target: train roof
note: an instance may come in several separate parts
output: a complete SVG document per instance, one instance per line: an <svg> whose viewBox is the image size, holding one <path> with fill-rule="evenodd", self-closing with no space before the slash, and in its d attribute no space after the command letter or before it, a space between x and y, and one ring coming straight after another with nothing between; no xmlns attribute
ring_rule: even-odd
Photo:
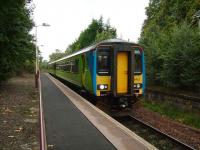
<svg viewBox="0 0 200 150"><path fill-rule="evenodd" d="M105 40L100 42L96 44L94 44L85 48L79 50L75 52L64 57L49 63L50 64L54 64L52 63L58 62L71 57L87 52L94 49L98 46L102 44L108 44L119 43L123 43L132 44L136 46L140 46L139 45L132 42L127 41L119 39L107 39L109 40Z"/></svg>

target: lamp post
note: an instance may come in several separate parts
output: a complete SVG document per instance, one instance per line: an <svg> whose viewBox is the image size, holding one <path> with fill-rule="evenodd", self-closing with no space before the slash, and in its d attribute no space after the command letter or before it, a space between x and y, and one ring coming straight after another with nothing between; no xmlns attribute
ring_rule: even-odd
<svg viewBox="0 0 200 150"><path fill-rule="evenodd" d="M37 28L41 26L45 27L49 27L50 25L46 23L42 23L44 24L38 25L33 26L35 27L35 47L36 53L35 68L35 87L38 88L38 84L39 72L39 67L38 62L39 62L38 58L38 54L37 39Z"/></svg>

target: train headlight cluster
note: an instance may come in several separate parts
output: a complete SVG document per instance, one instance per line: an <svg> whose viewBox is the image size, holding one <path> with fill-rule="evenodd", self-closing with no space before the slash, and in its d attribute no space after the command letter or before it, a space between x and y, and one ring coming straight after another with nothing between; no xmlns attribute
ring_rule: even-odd
<svg viewBox="0 0 200 150"><path fill-rule="evenodd" d="M134 88L137 88L138 89L142 87L142 84L141 84L137 83L139 84L134 84Z"/></svg>
<svg viewBox="0 0 200 150"><path fill-rule="evenodd" d="M106 84L99 84L101 85L97 85L97 89L100 90L107 90L108 89L108 85Z"/></svg>

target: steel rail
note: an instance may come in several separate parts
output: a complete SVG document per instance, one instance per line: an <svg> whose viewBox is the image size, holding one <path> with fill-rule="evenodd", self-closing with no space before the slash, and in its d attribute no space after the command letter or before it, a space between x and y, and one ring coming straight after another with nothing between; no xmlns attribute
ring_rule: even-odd
<svg viewBox="0 0 200 150"><path fill-rule="evenodd" d="M137 118L131 115L128 115L129 118L130 116L130 118L135 120L141 124L142 124L147 127L151 129L164 136L165 136L181 146L187 148L185 149L194 150L196 149L187 144L182 142L179 140L167 134L152 126Z"/></svg>
<svg viewBox="0 0 200 150"><path fill-rule="evenodd" d="M163 136L164 136L176 143L181 146L185 148L186 149L192 150L196 150L196 149L186 144L171 136L165 133L150 125L131 115L128 115L123 117L128 117L126 116L130 117L130 118L135 120L141 124L142 124L147 127L160 134ZM70 88L74 91L78 93L78 91L70 86ZM58 77L56 77L57 79L62 80L62 79ZM102 104L106 106L107 106L106 104L102 103L100 104ZM87 99L88 99L88 97L84 97ZM115 116L112 117L115 118ZM64 81L60 81L62 82Z"/></svg>

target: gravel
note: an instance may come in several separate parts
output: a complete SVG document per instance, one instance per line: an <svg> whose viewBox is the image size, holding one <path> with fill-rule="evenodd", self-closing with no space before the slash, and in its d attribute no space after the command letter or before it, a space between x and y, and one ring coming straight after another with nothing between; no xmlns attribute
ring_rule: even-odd
<svg viewBox="0 0 200 150"><path fill-rule="evenodd" d="M0 149L3 150L39 150L39 122L38 124L39 116L39 95L37 91L34 86L34 75L30 74L25 74L19 77L15 77L7 81L0 84L0 129L1 127L0 134Z"/></svg>
<svg viewBox="0 0 200 150"><path fill-rule="evenodd" d="M154 127L169 135L170 135L187 144L199 150L200 150L200 130L181 124L166 117L162 116L159 114L155 112L153 112L145 108L140 105L135 105L131 113L136 117L148 123Z"/></svg>

